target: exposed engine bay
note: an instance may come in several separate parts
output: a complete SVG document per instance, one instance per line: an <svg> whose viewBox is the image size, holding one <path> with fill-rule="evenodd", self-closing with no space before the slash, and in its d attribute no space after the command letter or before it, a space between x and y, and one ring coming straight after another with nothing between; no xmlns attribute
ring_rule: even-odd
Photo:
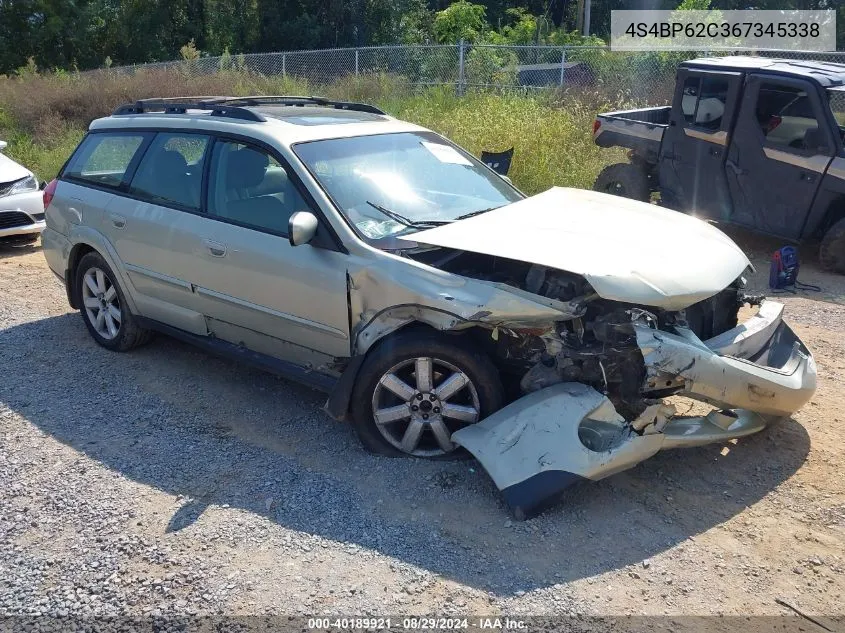
<svg viewBox="0 0 845 633"><path fill-rule="evenodd" d="M741 279L719 293L680 311L668 311L653 307L633 305L602 299L581 275L503 258L446 249L433 249L414 253L413 257L430 265L467 277L503 284L565 304L576 317L556 323L553 332L516 331L498 333L495 355L519 374L519 392L525 395L564 381L583 383L606 395L617 409L628 418L636 417L657 398L673 395L683 387L683 380L648 383L641 350L632 324L639 320L659 330L680 326L687 327L701 340L710 339L736 327L738 311L744 303L759 304L762 297L745 296Z"/></svg>

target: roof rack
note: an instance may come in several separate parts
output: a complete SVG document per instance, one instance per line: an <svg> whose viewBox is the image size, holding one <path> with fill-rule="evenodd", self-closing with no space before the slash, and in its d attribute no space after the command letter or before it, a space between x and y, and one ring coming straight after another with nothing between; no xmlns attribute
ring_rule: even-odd
<svg viewBox="0 0 845 633"><path fill-rule="evenodd" d="M131 115L155 112L162 112L166 114L184 114L189 110L209 110L211 115L255 122L267 121L261 114L247 108L262 105L269 105L303 107L311 105L383 115L386 113L372 105L352 102L334 101L319 96L290 96L274 95L268 96L227 97L222 96L155 98L139 100L132 104L120 105L112 115Z"/></svg>

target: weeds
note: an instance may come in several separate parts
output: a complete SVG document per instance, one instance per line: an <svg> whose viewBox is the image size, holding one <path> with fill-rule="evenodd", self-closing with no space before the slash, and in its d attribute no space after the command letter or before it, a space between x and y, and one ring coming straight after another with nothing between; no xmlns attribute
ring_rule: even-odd
<svg viewBox="0 0 845 633"><path fill-rule="evenodd" d="M262 75L234 68L207 75L189 75L178 66L165 69L147 69L131 74L106 70L87 74L45 75L34 73L24 78L0 78L0 137L10 142L6 153L35 171L43 179L53 178L93 119L110 114L118 105L143 98L193 95L319 94L338 99L374 103L396 117L433 129L478 155L482 150L499 151L515 147L511 176L515 184L530 195L555 186L590 187L601 168L624 157L619 151L600 150L592 143L591 128L595 113L607 106L599 93L588 95L565 93L470 92L459 99L451 86L415 89L405 78L385 73L343 77L320 87L292 77Z"/></svg>

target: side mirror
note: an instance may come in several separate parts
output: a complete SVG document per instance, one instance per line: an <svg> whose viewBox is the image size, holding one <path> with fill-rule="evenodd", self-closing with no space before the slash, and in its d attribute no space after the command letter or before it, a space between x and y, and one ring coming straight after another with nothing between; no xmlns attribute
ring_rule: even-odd
<svg viewBox="0 0 845 633"><path fill-rule="evenodd" d="M305 211L294 212L290 217L288 227L289 241L292 246L297 246L309 243L315 237L318 227L319 221L312 213Z"/></svg>
<svg viewBox="0 0 845 633"><path fill-rule="evenodd" d="M7 145L8 145L6 141L0 140L0 151L6 149Z"/></svg>

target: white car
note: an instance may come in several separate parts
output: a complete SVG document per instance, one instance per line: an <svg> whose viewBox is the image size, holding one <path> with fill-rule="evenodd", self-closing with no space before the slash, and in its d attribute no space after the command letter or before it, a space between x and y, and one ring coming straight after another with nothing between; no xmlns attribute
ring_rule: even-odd
<svg viewBox="0 0 845 633"><path fill-rule="evenodd" d="M1 153L7 146L6 141L0 141L0 245L8 243L23 244L35 242L45 227L43 197L37 178L32 172Z"/></svg>

